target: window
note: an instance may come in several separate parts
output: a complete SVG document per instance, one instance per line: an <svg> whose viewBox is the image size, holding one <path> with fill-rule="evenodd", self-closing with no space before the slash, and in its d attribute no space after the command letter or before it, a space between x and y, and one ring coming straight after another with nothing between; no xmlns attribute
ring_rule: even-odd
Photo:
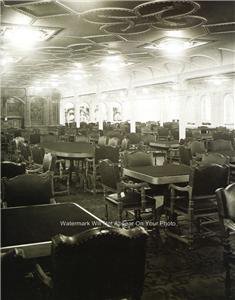
<svg viewBox="0 0 235 300"><path fill-rule="evenodd" d="M211 120L211 100L207 95L203 95L201 98L201 119L202 123L206 123L209 122L210 124Z"/></svg>
<svg viewBox="0 0 235 300"><path fill-rule="evenodd" d="M224 104L223 102L224 108L224 125L227 125L225 126L234 128L235 116L235 103L234 98L232 94L226 94L224 98Z"/></svg>
<svg viewBox="0 0 235 300"><path fill-rule="evenodd" d="M89 123L90 119L90 109L88 104L86 103L82 103L80 106L80 122L82 122Z"/></svg>

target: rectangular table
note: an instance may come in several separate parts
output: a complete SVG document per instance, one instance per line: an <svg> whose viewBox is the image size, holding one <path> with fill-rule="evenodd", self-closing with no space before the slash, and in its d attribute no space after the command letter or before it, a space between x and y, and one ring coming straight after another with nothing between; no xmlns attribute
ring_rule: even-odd
<svg viewBox="0 0 235 300"><path fill-rule="evenodd" d="M1 251L4 252L14 248L18 248L23 249L26 257L29 258L45 256L49 256L50 254L51 238L58 234L62 234L71 236L92 228L102 226L109 227L106 223L89 212L77 204L73 203L59 203L57 204L51 204L32 206L27 206L7 208L1 210L2 222L2 230Z"/></svg>
<svg viewBox="0 0 235 300"><path fill-rule="evenodd" d="M190 167L186 165L180 164L182 165L168 164L167 165L159 166L143 166L128 168L124 168L123 170L123 174L130 177L155 185L163 185L173 183L182 183L187 182L189 181Z"/></svg>

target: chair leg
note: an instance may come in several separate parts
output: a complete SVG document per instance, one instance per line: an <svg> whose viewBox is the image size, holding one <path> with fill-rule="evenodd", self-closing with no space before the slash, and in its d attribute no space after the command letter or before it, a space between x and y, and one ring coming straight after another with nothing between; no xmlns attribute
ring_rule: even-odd
<svg viewBox="0 0 235 300"><path fill-rule="evenodd" d="M67 184L66 182L67 188L67 193L69 197L70 194L70 188L69 175L67 178Z"/></svg>
<svg viewBox="0 0 235 300"><path fill-rule="evenodd" d="M95 174L92 178L92 184L93 194L96 194L96 176Z"/></svg>
<svg viewBox="0 0 235 300"><path fill-rule="evenodd" d="M105 207L105 218L107 222L108 220L108 205L106 202Z"/></svg>
<svg viewBox="0 0 235 300"><path fill-rule="evenodd" d="M122 210L119 209L118 213L119 217L119 222L122 222Z"/></svg>
<svg viewBox="0 0 235 300"><path fill-rule="evenodd" d="M226 300L231 300L231 284L230 269L229 263L228 260L225 264L226 275L225 280L225 292Z"/></svg>
<svg viewBox="0 0 235 300"><path fill-rule="evenodd" d="M225 233L225 236L223 241L224 247L224 263L226 275L225 282L225 292L226 300L230 300L231 298L231 281L230 272L229 257L231 254L231 248L229 238L229 231L228 229Z"/></svg>
<svg viewBox="0 0 235 300"><path fill-rule="evenodd" d="M189 201L189 237L188 235L189 243L189 247L193 247L192 246L194 239L193 227L194 213L193 215L194 209L194 202L192 198L190 196Z"/></svg>

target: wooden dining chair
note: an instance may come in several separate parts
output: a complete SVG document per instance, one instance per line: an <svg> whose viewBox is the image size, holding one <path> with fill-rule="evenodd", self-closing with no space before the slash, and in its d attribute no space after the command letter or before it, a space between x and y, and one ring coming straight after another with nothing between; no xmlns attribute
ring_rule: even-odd
<svg viewBox="0 0 235 300"><path fill-rule="evenodd" d="M66 170L65 166L65 162L62 160L58 160L56 156L50 153L45 153L44 156L43 161L41 165L37 164L33 164L27 169L27 173L30 174L41 174L49 171L52 175L53 185L53 194L56 195L66 194L69 195L70 193L70 185L69 174L68 170ZM57 188L58 185L61 188Z"/></svg>
<svg viewBox="0 0 235 300"><path fill-rule="evenodd" d="M105 153L106 146L101 146L97 145L95 148L95 156L92 158L87 158L86 161L86 182L87 180L86 190L89 191L93 192L95 194L98 192L103 191L101 184L100 177L99 166L99 162L102 160L107 158L106 155L106 151Z"/></svg>
<svg viewBox="0 0 235 300"><path fill-rule="evenodd" d="M41 164L42 165L45 152L44 148L40 147L42 146L37 145L33 145L30 147L31 153L31 155L33 163L37 164Z"/></svg>
<svg viewBox="0 0 235 300"><path fill-rule="evenodd" d="M147 208L151 209L154 221L156 218L155 203L155 199L145 194L145 189L148 185L143 182L138 183L123 181L120 176L120 171L118 166L107 159L100 162L100 167L101 182L103 187L105 204L105 212L106 220L109 220L108 207L110 204L116 207L118 211L119 221L122 222L122 213L130 210L134 211L136 219L140 218L141 212L145 211Z"/></svg>
<svg viewBox="0 0 235 300"><path fill-rule="evenodd" d="M58 235L52 238L51 255L51 269L49 275L45 273L42 267L38 264L36 268L35 276L49 292L49 299L58 300L84 300L127 299L140 300L143 292L146 250L148 234L143 228L139 227L131 229L125 229L110 227L100 227L91 229L73 236Z"/></svg>
<svg viewBox="0 0 235 300"><path fill-rule="evenodd" d="M123 166L124 168L128 168L142 166L152 166L153 164L152 156L151 153L145 153L147 152L136 150L138 151L135 151L127 153L126 154L123 160Z"/></svg>
<svg viewBox="0 0 235 300"><path fill-rule="evenodd" d="M190 143L189 146L191 150L191 153L195 160L196 159L201 160L202 155L206 153L206 149L204 143L199 141L194 141Z"/></svg>
<svg viewBox="0 0 235 300"><path fill-rule="evenodd" d="M219 153L215 153L209 152L211 153L207 153L202 156L201 164L216 164L223 165L227 164L228 166L229 162L229 157L223 155Z"/></svg>
<svg viewBox="0 0 235 300"><path fill-rule="evenodd" d="M107 145L108 141L108 137L106 136L100 136L98 139L98 145L103 146Z"/></svg>
<svg viewBox="0 0 235 300"><path fill-rule="evenodd" d="M118 147L120 143L120 139L116 137L113 137L109 139L108 142L108 146L117 147Z"/></svg>
<svg viewBox="0 0 235 300"><path fill-rule="evenodd" d="M6 207L24 206L31 205L37 205L42 204L55 203L53 192L53 174L49 172L38 175L39 174L27 174L19 175L10 179L6 178L2 178L3 200L3 206Z"/></svg>
<svg viewBox="0 0 235 300"><path fill-rule="evenodd" d="M192 161L193 159L192 155L191 150L190 148L185 146L186 145L180 145L179 148L179 152L180 162L181 164L190 165L188 166L192 165Z"/></svg>
<svg viewBox="0 0 235 300"><path fill-rule="evenodd" d="M231 235L235 233L235 183L233 183L223 189L223 188L218 189L216 192L218 207L220 224L221 232L221 236L223 244L224 249L223 254L224 264L226 271L225 286L225 290L226 300L232 300L231 289L231 276L230 271L232 263L235 266L235 252L232 250L230 240Z"/></svg>
<svg viewBox="0 0 235 300"><path fill-rule="evenodd" d="M168 235L188 244L191 248L196 237L214 235L215 233L210 228L210 224L218 223L218 210L216 202L216 196L215 191L219 188L224 187L228 184L229 176L229 167L226 165L222 166L217 164L213 164L209 165L199 165L192 168L188 186L181 186L174 184L170 184L171 197L170 200L170 206L165 209L170 211L170 219L178 224L178 232L168 231ZM183 232L183 224L185 224L185 232Z"/></svg>

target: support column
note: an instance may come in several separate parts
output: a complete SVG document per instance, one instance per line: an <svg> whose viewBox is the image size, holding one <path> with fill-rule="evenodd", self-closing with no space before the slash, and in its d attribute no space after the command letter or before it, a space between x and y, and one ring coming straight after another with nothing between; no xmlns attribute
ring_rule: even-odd
<svg viewBox="0 0 235 300"><path fill-rule="evenodd" d="M134 94L135 94L133 90L131 88L128 93L128 100L129 100L131 105L130 124L130 132L132 133L136 133L136 113L134 107L135 109L134 100L135 99Z"/></svg>
<svg viewBox="0 0 235 300"><path fill-rule="evenodd" d="M160 126L163 126L164 120L164 103L166 99L166 97L162 95L162 96L159 102L160 112Z"/></svg>
<svg viewBox="0 0 235 300"><path fill-rule="evenodd" d="M60 106L59 111L59 124L61 125L65 125L65 120L66 122L65 117L65 109L64 102L62 101L60 101L59 106Z"/></svg>
<svg viewBox="0 0 235 300"><path fill-rule="evenodd" d="M80 105L79 101L74 103L75 111L75 120L77 128L80 128Z"/></svg>
<svg viewBox="0 0 235 300"><path fill-rule="evenodd" d="M187 84L184 83L184 81L179 80L178 84L178 88L176 92L176 97L180 104L179 105L180 110L179 115L179 141L180 139L184 139L186 138L186 134L187 116Z"/></svg>

